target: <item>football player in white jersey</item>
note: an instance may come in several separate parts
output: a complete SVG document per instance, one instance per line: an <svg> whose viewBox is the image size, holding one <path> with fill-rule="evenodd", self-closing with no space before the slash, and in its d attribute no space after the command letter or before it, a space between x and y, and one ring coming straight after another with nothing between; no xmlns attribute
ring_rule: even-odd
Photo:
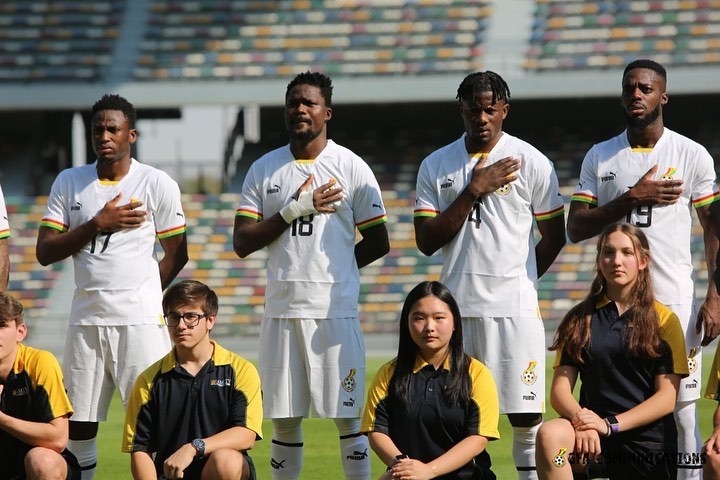
<svg viewBox="0 0 720 480"><path fill-rule="evenodd" d="M273 479L299 479L303 454L302 419L311 412L316 416L334 419L339 433L342 465L347 479L370 479L370 463L367 437L359 433L364 394L365 350L358 317L359 269L385 255L389 250L386 215L378 184L368 165L352 152L327 138L327 123L332 117L332 80L323 74L307 72L298 75L288 85L285 97L285 121L290 137L289 145L270 152L253 163L245 179L240 204L236 212L233 243L235 252L241 257L268 246L267 282L264 317L261 325L259 369L263 387L264 417L273 419L274 432L271 444L271 470ZM363 238L356 244L356 230Z"/></svg>
<svg viewBox="0 0 720 480"><path fill-rule="evenodd" d="M8 287L9 277L9 270L10 266L9 259L9 252L8 239L10 235L8 216L3 194L1 187L0 189L0 291L6 291Z"/></svg>
<svg viewBox="0 0 720 480"><path fill-rule="evenodd" d="M697 458L702 446L695 404L701 393L701 347L712 341L720 330L720 302L714 273L718 251L717 224L718 195L713 160L705 148L693 141L664 127L663 106L669 101L666 90L667 76L665 68L652 60L636 60L626 66L622 80L622 103L625 113L627 129L618 136L594 146L586 155L582 166L579 183L572 197L568 222L568 237L575 242L595 236L609 223L624 220L643 228L653 252L653 277L657 299L677 314L685 331L690 376L682 380L675 412L678 435L678 446L679 458ZM706 259L711 274L705 301L698 311L695 307L690 244L691 240L691 206L695 208L702 227ZM700 478L701 466L698 462L678 465L678 479Z"/></svg>
<svg viewBox="0 0 720 480"><path fill-rule="evenodd" d="M453 291L463 316L466 332L464 336L465 350L488 366L498 385L500 413L507 414L513 429L513 457L520 480L535 478L535 436L541 422L544 409L545 335L537 299L537 279L549 268L565 243L564 207L553 165L549 159L531 145L503 131L502 126L509 110L510 91L505 81L496 72L476 72L465 78L458 89L457 98L466 133L458 140L434 152L424 160L418 173L414 219L416 242L421 252L429 256L442 247L443 267L440 280ZM542 238L536 244L533 231L535 223Z"/></svg>
<svg viewBox="0 0 720 480"><path fill-rule="evenodd" d="M68 393L75 411L70 424L70 442L68 448L76 455L83 471L83 480L93 478L98 456L96 438L99 420L104 422L114 390L118 387L123 405L127 404L135 380L140 373L170 349L170 339L162 318L162 289L168 286L188 260L184 214L181 204L179 186L166 173L138 162L131 157L131 147L137 139L135 108L125 99L117 95L105 95L92 106L91 139L97 159L93 164L67 169L60 173L53 184L38 234L36 255L42 266L73 257L76 288L71 309L63 362L63 370ZM159 263L154 253L157 240L165 254Z"/></svg>

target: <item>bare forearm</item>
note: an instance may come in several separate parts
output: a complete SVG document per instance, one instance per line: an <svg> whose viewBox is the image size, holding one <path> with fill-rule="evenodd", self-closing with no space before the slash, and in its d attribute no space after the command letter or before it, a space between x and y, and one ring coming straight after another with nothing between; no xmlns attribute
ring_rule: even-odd
<svg viewBox="0 0 720 480"><path fill-rule="evenodd" d="M387 254L390 248L388 233L385 224L381 224L370 228L362 232L363 238L355 246L354 252L358 268L362 268Z"/></svg>
<svg viewBox="0 0 720 480"><path fill-rule="evenodd" d="M186 264L188 260L187 239L185 234L181 234L173 237L166 238L160 241L162 247L165 253L159 264L159 271L161 280L161 284L163 289L167 288Z"/></svg>
<svg viewBox="0 0 720 480"><path fill-rule="evenodd" d="M397 447L388 435L377 432L370 432L368 435L371 448L380 459L386 466L391 466L396 456L403 453Z"/></svg>
<svg viewBox="0 0 720 480"><path fill-rule="evenodd" d="M463 439L446 452L428 464L434 474L438 476L447 474L460 468L470 462L473 458L481 453L486 447L488 442L488 438L478 435L472 435Z"/></svg>
<svg viewBox="0 0 720 480"><path fill-rule="evenodd" d="M678 387L680 380L679 375L667 375L662 388L657 388L654 394L646 400L631 409L616 416L621 431L633 429L653 422L673 412L676 403Z"/></svg>
<svg viewBox="0 0 720 480"><path fill-rule="evenodd" d="M0 291L7 291L8 284L9 280L9 250L7 237L3 239L0 239Z"/></svg>
<svg viewBox="0 0 720 480"><path fill-rule="evenodd" d="M249 450L253 448L255 442L256 436L255 432L245 427L233 427L220 432L210 437L205 438L205 451L206 455L223 448L226 448L241 451Z"/></svg>
<svg viewBox="0 0 720 480"><path fill-rule="evenodd" d="M102 231L93 219L92 219L87 222L72 230L60 233L47 227L40 227L36 249L36 257L41 265L46 266L69 257L78 252L96 236Z"/></svg>
<svg viewBox="0 0 720 480"><path fill-rule="evenodd" d="M34 422L18 419L2 413L0 416L0 429L6 432L13 437L28 445L47 448L59 452L63 451L67 443L68 438L67 419L64 419L65 423L65 429L54 423Z"/></svg>
<svg viewBox="0 0 720 480"><path fill-rule="evenodd" d="M233 245L235 253L241 258L244 258L250 254L265 247L280 236L290 225L277 213L269 218L259 222L249 219L236 217L233 238Z"/></svg>
<svg viewBox="0 0 720 480"><path fill-rule="evenodd" d="M148 453L144 452L131 452L131 470L134 480L157 480L157 473L152 459Z"/></svg>
<svg viewBox="0 0 720 480"><path fill-rule="evenodd" d="M468 216L474 207L476 200L480 197L471 193L467 187L466 187L447 209L435 217L429 218L416 219L415 224L415 236L418 249L424 254L430 256L450 242L457 234L462 227L464 223L468 221Z"/></svg>
<svg viewBox="0 0 720 480"><path fill-rule="evenodd" d="M578 242L598 235L608 225L622 219L638 205L632 196L626 193L606 204L598 207L590 208L589 204L575 201L571 202L567 226L568 236L572 242Z"/></svg>
<svg viewBox="0 0 720 480"><path fill-rule="evenodd" d="M541 238L535 248L537 274L539 279L548 270L553 263L564 246L566 241L564 215L559 215L555 217L547 220L542 220L537 223Z"/></svg>

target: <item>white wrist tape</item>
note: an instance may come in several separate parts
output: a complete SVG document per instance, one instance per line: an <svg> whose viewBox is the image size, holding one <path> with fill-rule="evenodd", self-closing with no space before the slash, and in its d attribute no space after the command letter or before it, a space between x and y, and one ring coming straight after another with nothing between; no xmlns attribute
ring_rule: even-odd
<svg viewBox="0 0 720 480"><path fill-rule="evenodd" d="M280 210L280 214L285 221L289 224L291 223L297 218L308 215L318 213L313 204L313 193L308 191L304 191L299 193L298 200L293 200Z"/></svg>

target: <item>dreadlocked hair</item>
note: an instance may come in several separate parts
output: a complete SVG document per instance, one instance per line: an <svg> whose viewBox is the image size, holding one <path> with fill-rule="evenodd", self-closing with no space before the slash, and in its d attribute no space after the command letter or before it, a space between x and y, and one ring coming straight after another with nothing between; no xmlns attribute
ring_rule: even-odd
<svg viewBox="0 0 720 480"><path fill-rule="evenodd" d="M658 316L655 307L655 298L649 263L650 258L649 245L645 235L638 227L625 223L614 223L604 229L597 241L596 274L587 297L567 313L560 324L556 333L550 351L564 349L572 361L582 364L582 350L589 344L591 332L591 319L597 303L605 297L607 289L606 282L599 267L602 253L604 249L609 235L615 232L620 232L628 236L632 241L636 258L648 261L648 267L639 271L631 292L630 307L624 315L627 325L624 341L625 347L633 357L655 359L660 357L662 350Z"/></svg>
<svg viewBox="0 0 720 480"><path fill-rule="evenodd" d="M476 94L487 92L491 92L493 104L501 100L508 103L511 96L509 88L504 79L496 73L491 71L485 71L481 72L476 72L466 76L458 88L456 97L458 101L473 99Z"/></svg>

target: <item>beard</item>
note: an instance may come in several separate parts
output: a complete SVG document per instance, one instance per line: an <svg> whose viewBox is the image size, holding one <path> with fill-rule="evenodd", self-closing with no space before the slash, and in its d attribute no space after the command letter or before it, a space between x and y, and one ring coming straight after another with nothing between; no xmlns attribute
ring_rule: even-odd
<svg viewBox="0 0 720 480"><path fill-rule="evenodd" d="M634 117L629 114L626 110L624 112L627 124L630 126L641 129L646 127L653 123L659 118L661 111L661 106L659 103L653 110L650 114L643 118Z"/></svg>
<svg viewBox="0 0 720 480"><path fill-rule="evenodd" d="M291 130L289 134L290 138L294 140L305 142L309 142L313 140L319 136L322 130L314 131L309 129L302 131L295 131Z"/></svg>

